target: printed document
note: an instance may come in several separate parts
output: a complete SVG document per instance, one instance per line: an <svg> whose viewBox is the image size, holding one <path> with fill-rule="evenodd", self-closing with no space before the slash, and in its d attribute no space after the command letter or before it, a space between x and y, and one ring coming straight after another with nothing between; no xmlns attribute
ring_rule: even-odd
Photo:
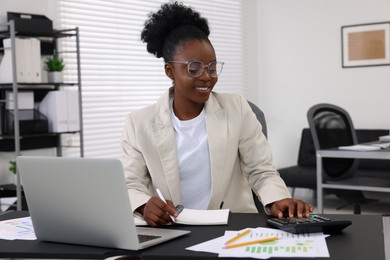
<svg viewBox="0 0 390 260"><path fill-rule="evenodd" d="M36 238L31 219L31 217L26 217L22 218L12 219L1 221L0 222L0 239L11 240L19 239L22 240L35 240Z"/></svg>
<svg viewBox="0 0 390 260"><path fill-rule="evenodd" d="M266 259L272 257L329 257L329 253L325 239L328 235L321 233L297 234L293 234L280 230L268 228L253 228L248 235L241 237L232 244L241 243L273 237L277 237L277 240L256 244L233 248L225 249L225 242L234 237L246 229L239 231L226 231L225 235L193 246L185 249L193 251L207 252L214 253L218 253L220 257L247 257L261 259Z"/></svg>

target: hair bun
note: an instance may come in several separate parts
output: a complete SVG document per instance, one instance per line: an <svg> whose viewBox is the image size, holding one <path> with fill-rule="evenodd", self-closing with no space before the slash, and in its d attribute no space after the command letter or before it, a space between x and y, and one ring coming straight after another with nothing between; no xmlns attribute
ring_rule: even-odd
<svg viewBox="0 0 390 260"><path fill-rule="evenodd" d="M147 51L159 58L163 56L163 49L165 40L174 29L184 26L193 26L199 29L206 37L210 34L208 23L206 18L201 17L200 13L195 11L191 8L185 6L181 3L175 2L169 2L161 5L161 9L153 13L153 12L148 15L148 19L145 21L144 28L141 34L141 40L147 44Z"/></svg>

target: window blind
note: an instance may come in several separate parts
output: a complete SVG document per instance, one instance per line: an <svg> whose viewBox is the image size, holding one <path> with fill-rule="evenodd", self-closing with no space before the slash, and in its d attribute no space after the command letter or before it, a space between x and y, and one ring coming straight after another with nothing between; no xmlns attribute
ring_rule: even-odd
<svg viewBox="0 0 390 260"><path fill-rule="evenodd" d="M166 1L158 0L62 0L57 2L58 13L55 22L59 28L64 29L79 27L80 39L82 91L83 105L84 150L85 157L109 157L122 158L120 141L125 117L129 112L144 107L153 103L170 87L171 83L164 73L162 59L158 59L146 52L146 45L140 41L140 34L147 16L150 12L155 11ZM210 38L216 50L217 59L226 62L214 91L237 93L244 95L248 93L245 87L246 80L243 42L242 1L232 0L190 0L181 2L194 8L208 19L211 33ZM66 50L74 47L65 43L63 47L66 62L72 64L72 57L66 57ZM75 66L69 65L64 73L70 77L74 74Z"/></svg>

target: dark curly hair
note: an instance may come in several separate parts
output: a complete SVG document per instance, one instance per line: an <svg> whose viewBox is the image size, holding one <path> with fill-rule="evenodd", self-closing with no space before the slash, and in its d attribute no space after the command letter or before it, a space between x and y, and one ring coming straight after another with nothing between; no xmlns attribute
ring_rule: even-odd
<svg viewBox="0 0 390 260"><path fill-rule="evenodd" d="M168 61L172 59L174 54L178 49L180 45L187 41L196 39L209 41L208 36L210 32L207 19L202 17L199 13L190 8L185 6L181 3L175 2L170 2L162 5L160 10L154 13L150 13L147 20L145 22L144 28L141 34L141 40L147 44L147 51L158 58L163 57L164 61Z"/></svg>

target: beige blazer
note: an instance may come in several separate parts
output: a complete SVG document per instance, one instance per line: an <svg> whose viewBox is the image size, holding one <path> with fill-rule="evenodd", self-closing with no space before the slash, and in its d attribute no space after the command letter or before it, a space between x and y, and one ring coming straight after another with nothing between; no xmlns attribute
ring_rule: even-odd
<svg viewBox="0 0 390 260"><path fill-rule="evenodd" d="M211 198L208 209L228 208L233 212L257 212L251 192L251 186L258 196L263 205L285 198L291 198L290 193L272 163L271 151L266 138L263 134L261 127L245 98L232 94L223 94L213 92L205 105L205 114L210 156L212 185ZM133 210L146 203L152 195L156 195L155 189L158 187L162 192L165 198L171 200L176 205L181 203L180 181L174 129L171 120L169 100L173 90L171 87L154 105L129 113L125 121L122 146L124 154L124 168L128 191Z"/></svg>

